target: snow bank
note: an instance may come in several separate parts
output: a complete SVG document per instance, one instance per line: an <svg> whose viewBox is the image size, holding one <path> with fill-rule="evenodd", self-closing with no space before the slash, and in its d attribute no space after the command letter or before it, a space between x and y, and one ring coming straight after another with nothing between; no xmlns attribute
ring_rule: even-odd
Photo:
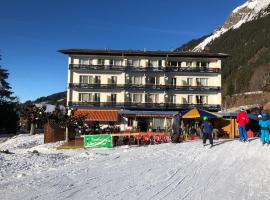
<svg viewBox="0 0 270 200"><path fill-rule="evenodd" d="M0 145L0 149L4 149L15 150L17 151L19 149L28 149L33 147L36 146L43 144L43 135L35 134L37 135L21 134L16 136L15 136L5 142L1 144Z"/></svg>
<svg viewBox="0 0 270 200"><path fill-rule="evenodd" d="M123 199L191 199L203 199L207 200L226 199L236 200L241 199L268 199L270 194L270 178L270 146L262 146L257 138L249 143L241 143L235 140L227 140L215 141L215 146L210 150L209 146L203 147L201 141L189 142L178 144L166 144L141 147L132 147L124 146L120 148L106 149L71 150L57 150L53 147L40 145L38 141L42 140L42 136L25 136L31 144L20 145L20 149L12 148L16 154L0 154L0 194L1 200L24 199L106 199L114 200ZM14 147L15 140L22 141L22 136L7 141ZM40 149L39 156L29 151L33 149ZM32 145L32 140L36 140L37 147ZM8 147L7 142L0 145ZM57 146L55 143L50 146Z"/></svg>

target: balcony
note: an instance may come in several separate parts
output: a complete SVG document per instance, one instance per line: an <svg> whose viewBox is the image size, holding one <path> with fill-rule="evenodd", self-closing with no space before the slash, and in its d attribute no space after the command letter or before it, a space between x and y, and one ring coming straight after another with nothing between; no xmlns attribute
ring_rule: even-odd
<svg viewBox="0 0 270 200"><path fill-rule="evenodd" d="M69 106L73 108L90 108L88 109L95 108L105 108L112 109L110 108L119 109L140 110L156 110L165 111L172 110L170 111L177 110L185 110L190 109L195 107L211 111L216 111L220 110L220 105L204 104L183 104L163 103L139 103L127 102L123 103L111 102L69 102Z"/></svg>
<svg viewBox="0 0 270 200"><path fill-rule="evenodd" d="M148 84L144 85L138 84L90 84L74 83L70 83L69 86L70 89L81 90L89 91L90 90L119 90L134 91L132 90L141 91L167 91L188 92L205 92L209 93L214 92L220 92L221 88L217 86L186 86L166 85L160 85Z"/></svg>
<svg viewBox="0 0 270 200"><path fill-rule="evenodd" d="M125 85L113 84L92 84L76 83L70 83L69 86L70 89L74 89L79 90L77 89L89 90L93 89L95 90L99 89L100 90L123 90L125 89Z"/></svg>
<svg viewBox="0 0 270 200"><path fill-rule="evenodd" d="M95 65L91 65L73 64L69 64L69 69L76 71L102 71L115 72L136 73L175 73L182 73L187 74L192 73L192 74L196 73L201 74L219 74L221 73L221 69L217 68L197 67L146 67L126 66L115 66Z"/></svg>
<svg viewBox="0 0 270 200"><path fill-rule="evenodd" d="M196 73L214 73L218 74L221 73L221 69L219 68L215 68L199 67L166 67L166 72L171 73L193 73L191 74Z"/></svg>

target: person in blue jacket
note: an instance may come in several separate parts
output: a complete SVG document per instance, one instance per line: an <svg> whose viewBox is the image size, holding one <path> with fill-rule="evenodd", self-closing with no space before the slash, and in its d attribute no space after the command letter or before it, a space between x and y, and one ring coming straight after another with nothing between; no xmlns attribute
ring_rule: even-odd
<svg viewBox="0 0 270 200"><path fill-rule="evenodd" d="M212 135L213 127L212 123L209 121L207 116L204 116L203 118L203 122L201 126L201 129L203 137L203 144L205 147L206 143L206 141L208 138L211 145L212 148L213 146L213 139Z"/></svg>
<svg viewBox="0 0 270 200"><path fill-rule="evenodd" d="M269 146L269 131L270 121L266 112L262 112L262 115L257 117L259 118L259 125L261 129L261 139L263 146L266 142Z"/></svg>

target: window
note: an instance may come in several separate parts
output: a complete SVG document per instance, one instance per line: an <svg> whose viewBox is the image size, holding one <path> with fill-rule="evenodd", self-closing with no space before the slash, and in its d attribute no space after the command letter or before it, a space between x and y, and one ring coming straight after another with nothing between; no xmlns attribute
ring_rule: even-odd
<svg viewBox="0 0 270 200"><path fill-rule="evenodd" d="M111 84L117 84L117 76L111 76Z"/></svg>
<svg viewBox="0 0 270 200"><path fill-rule="evenodd" d="M158 66L161 67L162 65L162 60L158 60Z"/></svg>
<svg viewBox="0 0 270 200"><path fill-rule="evenodd" d="M143 77L137 76L132 76L131 78L131 82L132 84L141 85L142 83Z"/></svg>
<svg viewBox="0 0 270 200"><path fill-rule="evenodd" d="M95 76L95 84L100 84L101 82L101 77L99 76Z"/></svg>
<svg viewBox="0 0 270 200"><path fill-rule="evenodd" d="M142 94L133 94L133 102L136 103L141 103L142 101Z"/></svg>
<svg viewBox="0 0 270 200"><path fill-rule="evenodd" d="M199 104L207 104L208 102L208 97L206 96L196 96L196 103Z"/></svg>
<svg viewBox="0 0 270 200"><path fill-rule="evenodd" d="M153 128L156 129L164 129L164 123L165 119L163 118L153 118Z"/></svg>
<svg viewBox="0 0 270 200"><path fill-rule="evenodd" d="M171 84L172 86L176 86L176 78L172 78L171 80Z"/></svg>
<svg viewBox="0 0 270 200"><path fill-rule="evenodd" d="M81 58L80 60L80 64L83 65L92 65L92 59L86 58Z"/></svg>
<svg viewBox="0 0 270 200"><path fill-rule="evenodd" d="M208 84L208 79L206 78L196 78L197 87L198 86L207 86Z"/></svg>
<svg viewBox="0 0 270 200"><path fill-rule="evenodd" d="M133 117L129 117L128 120L128 126L130 127L134 126L133 125L134 118Z"/></svg>
<svg viewBox="0 0 270 200"><path fill-rule="evenodd" d="M188 95L188 104L193 104L193 96L192 95Z"/></svg>
<svg viewBox="0 0 270 200"><path fill-rule="evenodd" d="M127 66L133 66L133 60L129 59L127 61Z"/></svg>
<svg viewBox="0 0 270 200"><path fill-rule="evenodd" d="M170 95L169 98L169 103L176 104L176 95Z"/></svg>
<svg viewBox="0 0 270 200"><path fill-rule="evenodd" d="M121 60L110 60L110 66L122 66L123 61Z"/></svg>
<svg viewBox="0 0 270 200"><path fill-rule="evenodd" d="M209 62L196 62L196 67L209 67Z"/></svg>
<svg viewBox="0 0 270 200"><path fill-rule="evenodd" d="M97 65L104 65L105 64L105 60L103 59L97 59Z"/></svg>
<svg viewBox="0 0 270 200"><path fill-rule="evenodd" d="M169 66L174 67L181 67L181 63L183 62L179 61L169 61L168 64Z"/></svg>
<svg viewBox="0 0 270 200"><path fill-rule="evenodd" d="M192 66L192 62L188 61L187 60L186 65L187 67L191 67Z"/></svg>
<svg viewBox="0 0 270 200"><path fill-rule="evenodd" d="M149 94L147 95L146 96L146 102L149 103L159 103L159 95L157 94Z"/></svg>
<svg viewBox="0 0 270 200"><path fill-rule="evenodd" d="M158 77L147 77L147 84L154 85L155 85L159 84L159 80Z"/></svg>
<svg viewBox="0 0 270 200"><path fill-rule="evenodd" d="M94 93L94 100L93 98L94 102L100 102L100 94L98 93Z"/></svg>
<svg viewBox="0 0 270 200"><path fill-rule="evenodd" d="M209 67L209 62L201 62L201 65L199 66L204 67Z"/></svg>
<svg viewBox="0 0 270 200"><path fill-rule="evenodd" d="M114 60L110 60L110 66L114 66Z"/></svg>
<svg viewBox="0 0 270 200"><path fill-rule="evenodd" d="M170 66L176 66L177 64L177 62L175 61L169 61L168 64Z"/></svg>
<svg viewBox="0 0 270 200"><path fill-rule="evenodd" d="M91 102L92 98L92 94L90 93L79 93L79 101L82 102Z"/></svg>
<svg viewBox="0 0 270 200"><path fill-rule="evenodd" d="M111 101L112 103L116 103L117 101L117 94L111 94Z"/></svg>
<svg viewBox="0 0 270 200"><path fill-rule="evenodd" d="M158 60L149 60L149 67L158 67Z"/></svg>
<svg viewBox="0 0 270 200"><path fill-rule="evenodd" d="M94 80L93 76L89 76L89 84L94 84Z"/></svg>
<svg viewBox="0 0 270 200"><path fill-rule="evenodd" d="M131 102L131 97L130 93L126 93L125 98L125 102Z"/></svg>
<svg viewBox="0 0 270 200"><path fill-rule="evenodd" d="M140 60L133 60L133 66L139 67L140 65Z"/></svg>
<svg viewBox="0 0 270 200"><path fill-rule="evenodd" d="M79 83L86 84L93 84L93 76L80 75L79 78Z"/></svg>
<svg viewBox="0 0 270 200"><path fill-rule="evenodd" d="M187 86L192 86L193 84L193 78L187 78Z"/></svg>
<svg viewBox="0 0 270 200"><path fill-rule="evenodd" d="M80 75L80 76L79 80L80 78L79 82L83 84L88 84L89 82L89 76Z"/></svg>

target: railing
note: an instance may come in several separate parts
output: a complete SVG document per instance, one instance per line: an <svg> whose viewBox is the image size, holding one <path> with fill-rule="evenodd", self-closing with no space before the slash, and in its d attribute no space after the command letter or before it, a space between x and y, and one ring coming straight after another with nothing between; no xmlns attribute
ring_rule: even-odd
<svg viewBox="0 0 270 200"><path fill-rule="evenodd" d="M217 86L186 86L166 85L160 85L148 84L144 85L138 84L92 84L74 83L70 83L68 88L75 89L100 89L119 90L150 90L159 90L166 91L170 90L177 91L200 91L213 92L217 92L221 90L221 88Z"/></svg>
<svg viewBox="0 0 270 200"><path fill-rule="evenodd" d="M81 108L79 107L88 108L108 108L127 109L136 110L140 109L149 110L180 110L194 108L192 107L201 108L207 110L211 110L215 111L220 110L220 105L212 104L183 104L163 103L141 103L127 102L123 103L113 102L69 102L69 106L76 108Z"/></svg>
<svg viewBox="0 0 270 200"><path fill-rule="evenodd" d="M219 68L198 67L174 67L170 66L162 67L150 67L122 66L117 66L107 65L109 66L101 65L90 65L74 64L70 64L68 69L77 70L81 70L86 71L84 70L101 71L114 71L133 72L146 72L144 73L151 72L172 72L177 73L175 72L188 73L221 73L221 69Z"/></svg>

